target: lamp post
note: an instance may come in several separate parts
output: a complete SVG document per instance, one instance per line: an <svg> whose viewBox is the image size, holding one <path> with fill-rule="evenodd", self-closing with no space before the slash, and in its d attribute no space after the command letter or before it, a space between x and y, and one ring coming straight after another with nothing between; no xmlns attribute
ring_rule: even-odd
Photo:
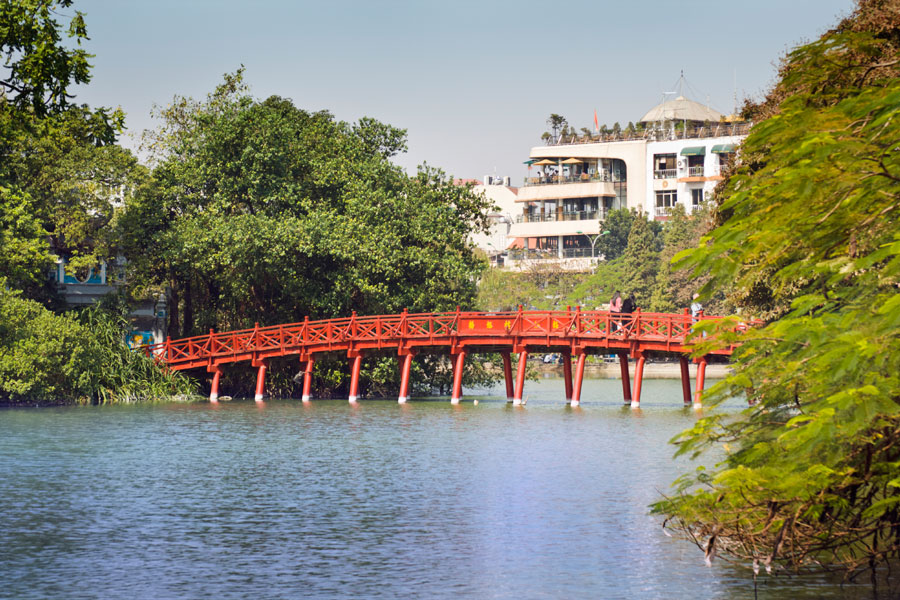
<svg viewBox="0 0 900 600"><path fill-rule="evenodd" d="M586 236L591 244L591 258L595 258L595 246L599 238L610 233L609 229L593 236L585 233L579 230L575 233Z"/></svg>

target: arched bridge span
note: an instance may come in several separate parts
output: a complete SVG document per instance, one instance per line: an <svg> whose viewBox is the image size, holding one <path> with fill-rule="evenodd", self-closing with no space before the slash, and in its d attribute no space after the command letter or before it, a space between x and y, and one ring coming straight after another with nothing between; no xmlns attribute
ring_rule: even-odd
<svg viewBox="0 0 900 600"><path fill-rule="evenodd" d="M312 321L209 334L180 339L144 347L161 363L174 370L204 369L213 374L210 401L217 401L221 369L230 363L249 362L258 369L255 399L262 400L267 362L275 357L296 356L304 366L303 401L309 402L316 354L330 352L346 353L351 362L350 402L356 402L361 361L368 351L396 349L401 365L400 403L408 399L410 366L414 354L425 352L449 353L455 366L451 402L458 403L462 393L462 371L467 354L497 352L502 356L508 398L515 404L520 404L523 396L526 360L529 352L557 352L562 354L566 386L566 400L575 405L579 404L586 356L590 354L617 354L620 362L624 401L634 407L639 406L646 353L651 351L675 354L680 360L685 403L700 406L705 374L706 356L698 359L696 392L692 400L688 363L691 348L687 338L696 320L688 313L645 313L638 310L630 314L570 309L563 311L490 312L402 313L395 315L362 316ZM636 359L634 389L630 384L628 356ZM517 353L520 359L514 381L510 353ZM727 347L712 354L730 355L734 348ZM702 320L719 320L723 317L701 315ZM573 375L572 357L576 362Z"/></svg>

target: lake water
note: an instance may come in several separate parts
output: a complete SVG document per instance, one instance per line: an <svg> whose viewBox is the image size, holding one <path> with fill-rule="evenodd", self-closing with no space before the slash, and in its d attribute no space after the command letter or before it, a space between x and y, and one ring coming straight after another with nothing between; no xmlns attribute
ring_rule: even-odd
<svg viewBox="0 0 900 600"><path fill-rule="evenodd" d="M0 598L667 598L755 598L751 570L718 562L707 568L697 547L663 534L660 519L648 514L648 507L690 463L673 459L668 439L695 422L694 411L682 408L680 381L646 380L641 411L623 408L619 380L586 380L581 408L565 407L561 379L526 383L527 406L513 408L499 395L468 396L459 407L444 401L363 401L355 407L344 401L281 401L208 404L1 410L0 418ZM842 587L819 578L759 577L758 598L870 598L866 586Z"/></svg>

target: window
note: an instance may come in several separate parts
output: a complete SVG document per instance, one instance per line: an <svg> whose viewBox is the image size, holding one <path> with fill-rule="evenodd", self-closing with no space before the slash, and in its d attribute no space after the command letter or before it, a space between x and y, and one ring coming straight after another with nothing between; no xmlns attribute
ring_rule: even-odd
<svg viewBox="0 0 900 600"><path fill-rule="evenodd" d="M654 154L654 178L658 179L671 178L675 178L677 173L676 156L673 152L672 154Z"/></svg>
<svg viewBox="0 0 900 600"><path fill-rule="evenodd" d="M692 210L699 210L704 201L704 192L702 188L698 188L694 189L691 189L692 206Z"/></svg>
<svg viewBox="0 0 900 600"><path fill-rule="evenodd" d="M667 191L660 191L656 192L656 211L655 213L657 217L664 216L668 216L675 205L677 201L676 191L672 190Z"/></svg>

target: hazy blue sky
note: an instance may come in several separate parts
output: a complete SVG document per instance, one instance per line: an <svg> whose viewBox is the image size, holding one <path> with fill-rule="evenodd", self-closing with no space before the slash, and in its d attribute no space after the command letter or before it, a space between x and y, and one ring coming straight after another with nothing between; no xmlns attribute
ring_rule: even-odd
<svg viewBox="0 0 900 600"><path fill-rule="evenodd" d="M366 115L408 130L409 152L396 161L412 172L424 160L458 177L481 177L486 174L511 175L520 184L529 150L539 143L549 113L563 114L576 128L591 126L595 108L602 123L636 121L674 87L682 70L696 93L690 95L724 113L733 110L735 72L738 97L758 97L773 83L779 57L789 48L819 35L852 9L852 0L724 0L514 1L470 0L434 1L260 0L76 0L75 6L86 15L94 67L92 84L78 90L78 100L98 106L123 106L132 134L152 126L151 105L167 103L175 94L203 97L221 80L221 75L243 64L254 96L282 95L306 110L328 109L341 120L354 121Z"/></svg>

